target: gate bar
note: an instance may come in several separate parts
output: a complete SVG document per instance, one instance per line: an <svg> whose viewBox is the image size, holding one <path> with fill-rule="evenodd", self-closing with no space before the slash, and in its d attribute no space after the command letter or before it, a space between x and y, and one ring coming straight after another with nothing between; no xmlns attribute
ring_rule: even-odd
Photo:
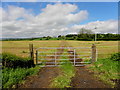
<svg viewBox="0 0 120 90"><path fill-rule="evenodd" d="M38 48L35 50L42 49L90 49L92 47L57 47L59 48L55 47L41 47L43 48Z"/></svg>
<svg viewBox="0 0 120 90"><path fill-rule="evenodd" d="M74 58L72 59L55 59L58 60L74 60ZM42 60L56 60L54 59L39 59ZM79 59L85 59L83 58L75 58L76 60ZM90 56L89 58L91 58Z"/></svg>
<svg viewBox="0 0 120 90"><path fill-rule="evenodd" d="M40 56L92 56L90 55L37 55Z"/></svg>
<svg viewBox="0 0 120 90"><path fill-rule="evenodd" d="M90 62L74 62L77 64L88 64L92 62ZM54 62L39 62L41 63L54 64L56 63ZM67 63L75 63L73 62L58 62L55 64Z"/></svg>
<svg viewBox="0 0 120 90"><path fill-rule="evenodd" d="M55 66L56 64L56 51L55 53Z"/></svg>
<svg viewBox="0 0 120 90"><path fill-rule="evenodd" d="M43 52L39 51L38 53L54 53L52 52ZM90 52L76 52L79 53L92 53ZM58 53L62 53L60 52L55 52ZM69 53L67 52L62 52L65 53Z"/></svg>
<svg viewBox="0 0 120 90"><path fill-rule="evenodd" d="M60 66L62 65L49 65L45 66L39 66L42 67L51 67ZM86 66L84 65L74 65L77 66ZM74 66L73 64L72 66Z"/></svg>

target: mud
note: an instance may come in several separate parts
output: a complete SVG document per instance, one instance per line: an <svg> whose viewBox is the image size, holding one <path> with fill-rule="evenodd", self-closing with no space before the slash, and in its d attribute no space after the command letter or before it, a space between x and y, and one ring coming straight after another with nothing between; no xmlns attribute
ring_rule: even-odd
<svg viewBox="0 0 120 90"><path fill-rule="evenodd" d="M89 71L89 70L86 69L86 67L76 67L76 72L75 77L72 78L71 87L74 88L112 88L110 86L106 84L94 77L94 73Z"/></svg>
<svg viewBox="0 0 120 90"><path fill-rule="evenodd" d="M51 82L52 79L57 77L60 73L60 69L57 67L45 67L41 69L40 70L38 74L39 75L33 76L31 76L26 78L26 82L24 84L20 85L19 84L19 88L50 88L50 86L49 86Z"/></svg>
<svg viewBox="0 0 120 90"><path fill-rule="evenodd" d="M61 72L59 67L42 67L44 68L40 69L39 73L35 76L31 76L27 78L25 83L19 86L19 88L50 88L51 80L52 80L58 76ZM55 65L49 62L54 62L52 61L56 58L53 56L50 57L46 57L46 59L54 59L52 60L46 61L49 63L47 64L46 62L46 65ZM64 49L57 49L57 53L55 54L60 55L63 53ZM57 56L56 59L57 59L61 56ZM60 45L62 47L65 45Z"/></svg>

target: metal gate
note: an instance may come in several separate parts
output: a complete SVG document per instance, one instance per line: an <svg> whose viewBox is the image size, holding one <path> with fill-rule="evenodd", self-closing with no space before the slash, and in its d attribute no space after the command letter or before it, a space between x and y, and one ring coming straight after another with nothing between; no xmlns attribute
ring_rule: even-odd
<svg viewBox="0 0 120 90"><path fill-rule="evenodd" d="M89 64L96 61L97 60L96 49L95 45L91 46L93 47L45 47L37 48L36 51L36 64L44 64L43 66L45 67L58 66L62 65L64 63L71 63L75 66L83 66L87 64Z"/></svg>

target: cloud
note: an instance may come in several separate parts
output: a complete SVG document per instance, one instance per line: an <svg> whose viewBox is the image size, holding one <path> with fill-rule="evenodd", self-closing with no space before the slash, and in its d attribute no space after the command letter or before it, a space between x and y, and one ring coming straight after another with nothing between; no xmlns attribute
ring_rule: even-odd
<svg viewBox="0 0 120 90"><path fill-rule="evenodd" d="M84 28L89 29L96 33L118 33L118 21L116 20L108 20L106 21L98 21L90 22L84 25L76 25L72 26L72 30L76 31L77 33L79 29L80 30L82 28ZM95 28L96 28L96 29L95 30Z"/></svg>
<svg viewBox="0 0 120 90"><path fill-rule="evenodd" d="M88 15L88 12L86 10L82 10L77 12L75 11L79 8L75 5L69 4L62 4L58 3L58 4L51 5L49 4L44 8L43 8L39 14L35 16L36 15L31 14L30 10L27 10L21 7L12 6L8 6L8 8L6 9L0 8L0 9L2 12L2 22L3 26L2 27L3 33L3 37L32 37L43 36L50 35L48 36L53 36L61 34L65 34L66 30L69 30L65 28L71 24L78 23L79 23L87 19ZM84 18L82 17L83 15L84 17Z"/></svg>
<svg viewBox="0 0 120 90"><path fill-rule="evenodd" d="M80 25L80 23L88 18L88 11L86 10L79 10L79 9L76 5L72 4L64 4L58 3L53 5L49 4L44 8L42 8L39 14L35 15L34 14L32 11L33 10L26 9L22 7L12 6L8 6L6 10L6 8L0 8L0 12L2 12L2 34L3 38L7 38L24 37L34 37L49 36L53 36L64 35L70 33L76 33L83 27L90 29L92 29L96 26L98 28L97 31L103 32L107 32L111 31L112 32L117 29L117 24L116 26L117 21L113 20L103 21L99 21L91 22L87 24L83 25ZM103 24L100 24L101 23Z"/></svg>

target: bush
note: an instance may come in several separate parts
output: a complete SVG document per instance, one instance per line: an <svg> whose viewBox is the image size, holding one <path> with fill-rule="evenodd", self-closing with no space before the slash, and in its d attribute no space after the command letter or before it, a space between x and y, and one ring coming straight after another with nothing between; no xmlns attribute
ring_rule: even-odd
<svg viewBox="0 0 120 90"><path fill-rule="evenodd" d="M29 68L34 66L34 64L33 60L30 60L30 58L25 58L19 57L15 55L8 53L3 53L2 56L2 63L4 67L8 67L12 68L23 67L21 68L26 67L28 67Z"/></svg>
<svg viewBox="0 0 120 90"><path fill-rule="evenodd" d="M120 52L118 53L114 53L116 54L111 55L110 59L114 61L120 61Z"/></svg>
<svg viewBox="0 0 120 90"><path fill-rule="evenodd" d="M10 88L13 86L11 85L16 85L16 84L21 82L26 76L35 74L39 71L40 67L39 66L33 67L34 66L35 66L32 60L29 59L31 58L25 58L19 57L15 55L8 53L3 53L2 56L3 69L2 70L2 88Z"/></svg>
<svg viewBox="0 0 120 90"><path fill-rule="evenodd" d="M17 85L15 84L19 83L27 76L36 74L39 70L40 68L41 67L37 66L33 68L15 68L17 69L10 68L6 68L2 70L2 87L5 88L12 88L12 85Z"/></svg>

